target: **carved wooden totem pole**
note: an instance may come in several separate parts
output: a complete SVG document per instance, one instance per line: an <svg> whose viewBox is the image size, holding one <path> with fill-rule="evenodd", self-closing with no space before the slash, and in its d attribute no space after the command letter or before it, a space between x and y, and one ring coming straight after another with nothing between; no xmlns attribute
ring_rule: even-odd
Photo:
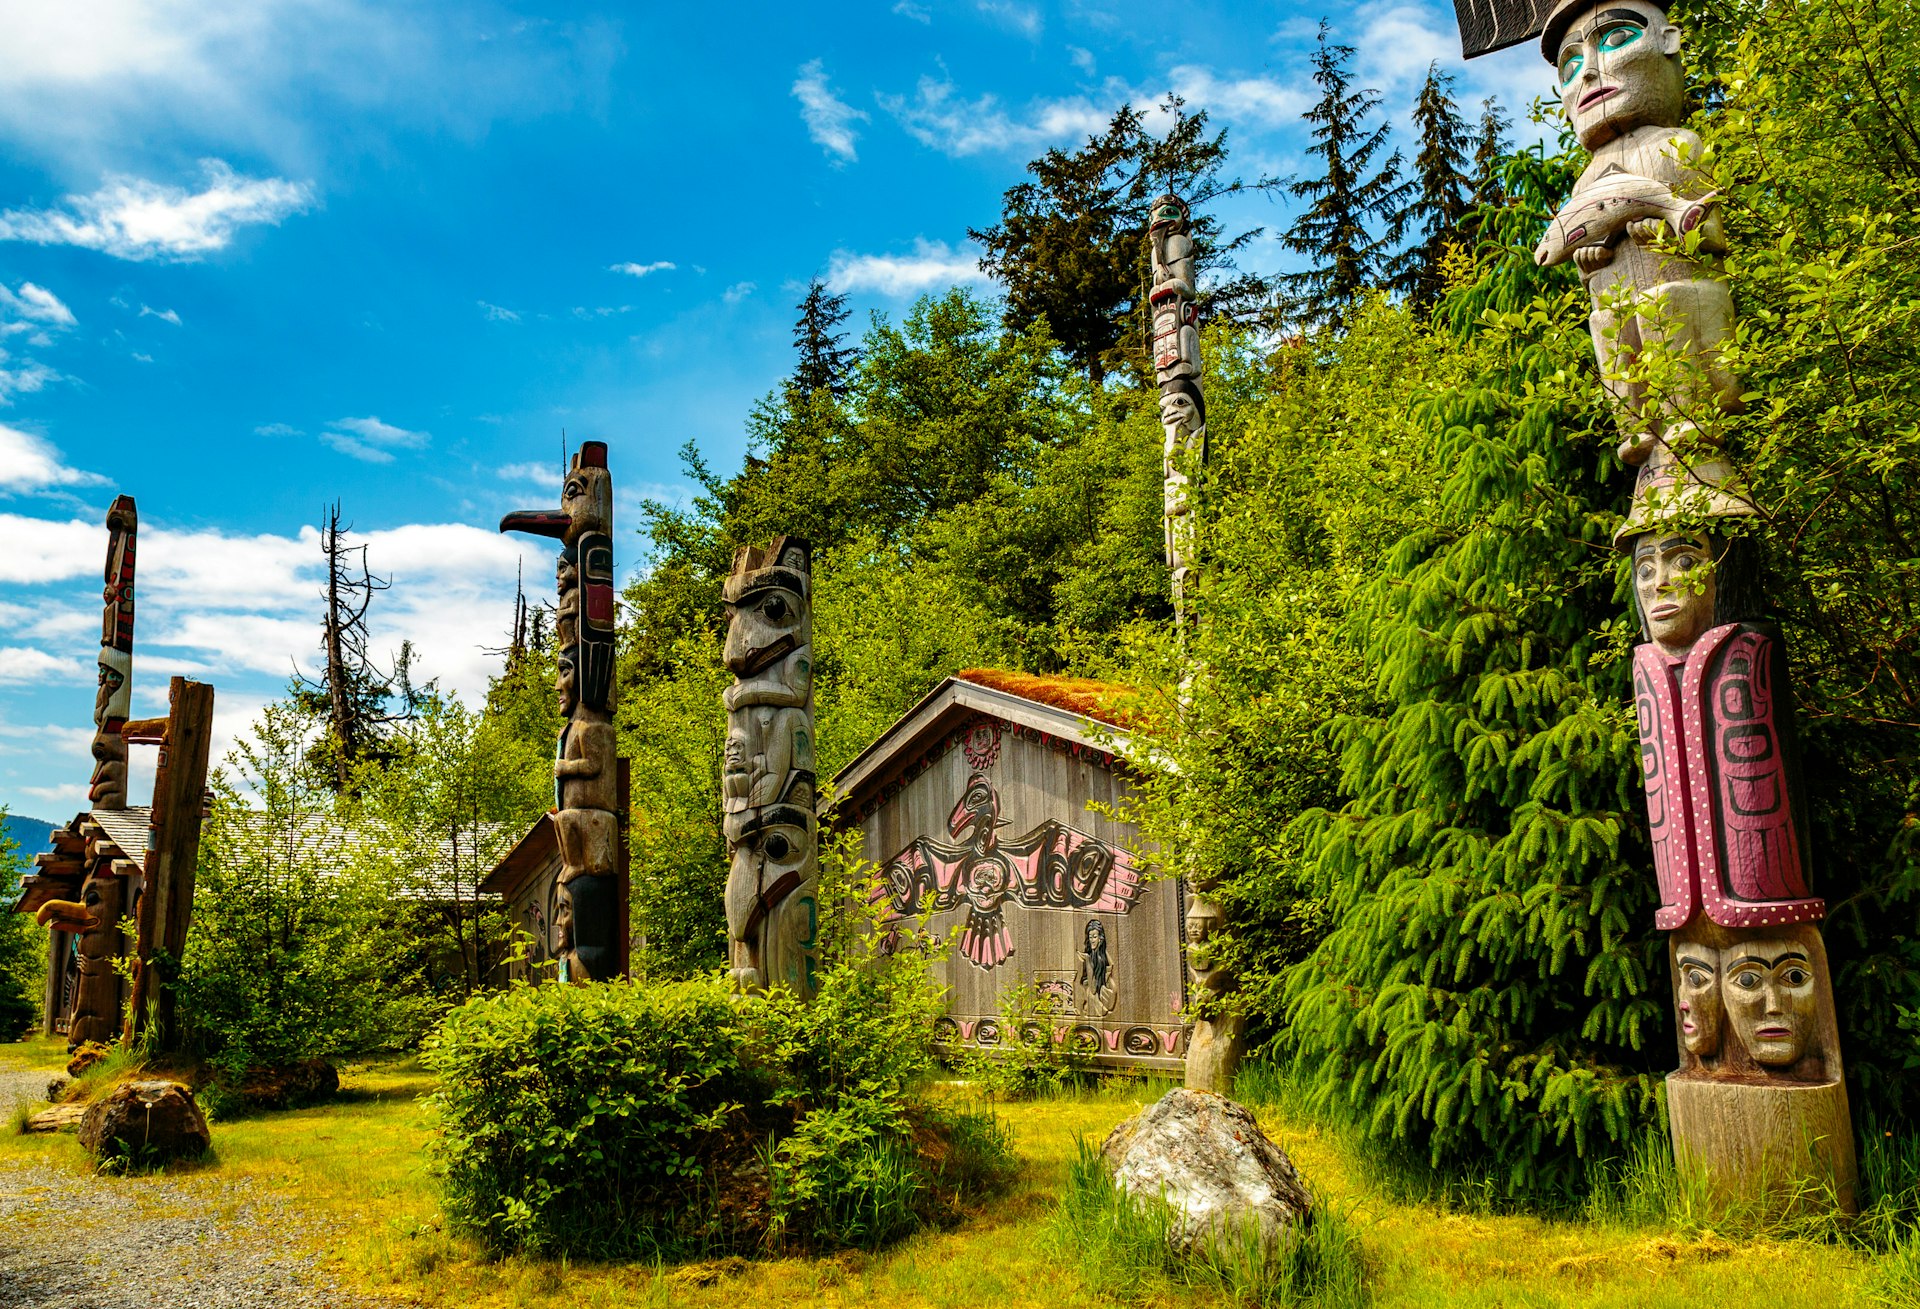
<svg viewBox="0 0 1920 1309"><path fill-rule="evenodd" d="M104 573L103 622L99 656L99 682L94 715L96 734L91 748L95 764L89 787L90 805L95 808L117 809L127 807L127 747L119 732L129 716L135 607L134 589L136 556L137 514L133 498L123 495L116 497L106 516L109 544Z"/></svg>
<svg viewBox="0 0 1920 1309"><path fill-rule="evenodd" d="M1152 275L1149 295L1153 360L1160 392L1160 414L1164 433L1163 456L1165 545L1171 576L1176 623L1185 630L1188 588L1196 566L1195 528L1190 497L1191 478L1205 464L1207 433L1198 330L1194 251L1188 205L1170 193L1152 202L1149 227ZM1184 1061L1187 1087L1228 1093L1243 1052L1245 1018L1225 1002L1235 979L1212 960L1209 942L1221 929L1225 920L1211 880L1197 874L1189 876L1191 898L1185 921L1192 984L1203 1013L1194 1022Z"/></svg>
<svg viewBox="0 0 1920 1309"><path fill-rule="evenodd" d="M564 482L560 511L519 511L503 517L499 529L557 539L563 544L556 567L558 667L556 689L565 723L555 752L556 806L553 816L562 863L556 891L552 946L562 982L608 981L622 971L626 908L620 882L620 831L614 711L615 610L612 536L613 496L605 443L585 442L576 453Z"/></svg>
<svg viewBox="0 0 1920 1309"><path fill-rule="evenodd" d="M1543 265L1572 259L1592 295L1594 348L1620 429L1622 459L1638 468L1631 511L1614 542L1632 553L1636 608L1646 642L1635 649L1634 678L1649 819L1674 984L1680 1067L1666 1082L1675 1154L1726 1197L1743 1200L1828 1186L1838 1207L1853 1209L1856 1167L1832 991L1819 923L1826 907L1813 893L1786 652L1779 629L1761 619L1766 601L1750 541L1728 531L1730 520L1753 514L1713 436L1716 415L1735 410L1740 392L1717 353L1734 326L1731 296L1715 260L1725 250L1715 198L1694 170L1701 142L1685 128L1681 33L1656 0L1570 0L1536 5L1457 0L1468 55L1539 34L1566 116L1592 158L1534 254Z"/></svg>
<svg viewBox="0 0 1920 1309"><path fill-rule="evenodd" d="M742 990L784 986L809 999L817 988L818 872L811 641L811 548L806 540L778 536L766 547L741 549L722 590L730 618L723 659L737 681L723 694L729 720L723 771L724 833L731 856L725 898L733 977Z"/></svg>

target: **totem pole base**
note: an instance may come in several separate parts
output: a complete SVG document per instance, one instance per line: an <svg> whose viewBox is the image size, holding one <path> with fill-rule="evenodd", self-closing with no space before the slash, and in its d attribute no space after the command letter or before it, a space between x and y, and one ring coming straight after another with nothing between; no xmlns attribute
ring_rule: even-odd
<svg viewBox="0 0 1920 1309"><path fill-rule="evenodd" d="M1714 1198L1735 1211L1757 1206L1783 1215L1836 1209L1845 1214L1858 1213L1855 1148L1844 1081L1815 1084L1753 1084L1674 1075L1666 1080L1668 1110L1677 1165L1683 1176L1697 1176Z"/></svg>
<svg viewBox="0 0 1920 1309"><path fill-rule="evenodd" d="M1245 1040L1245 1016L1234 1014L1215 1019L1201 1019L1193 1025L1186 1050L1184 1086L1190 1090L1202 1090L1230 1096L1244 1052Z"/></svg>

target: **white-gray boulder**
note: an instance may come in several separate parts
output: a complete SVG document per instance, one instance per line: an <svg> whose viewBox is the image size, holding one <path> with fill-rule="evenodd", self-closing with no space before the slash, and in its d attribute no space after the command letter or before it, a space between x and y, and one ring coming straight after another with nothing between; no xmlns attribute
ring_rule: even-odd
<svg viewBox="0 0 1920 1309"><path fill-rule="evenodd" d="M1101 1151L1118 1187L1129 1195L1162 1198L1176 1211L1168 1241L1176 1253L1185 1254L1220 1235L1237 1244L1241 1233L1257 1226L1265 1251L1274 1253L1298 1226L1310 1220L1313 1200L1288 1156L1261 1130L1251 1111L1223 1095L1177 1088L1112 1130Z"/></svg>

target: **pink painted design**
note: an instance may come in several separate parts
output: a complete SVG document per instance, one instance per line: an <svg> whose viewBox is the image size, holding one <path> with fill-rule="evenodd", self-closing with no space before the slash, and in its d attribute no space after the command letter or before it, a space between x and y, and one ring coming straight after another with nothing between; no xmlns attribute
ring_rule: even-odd
<svg viewBox="0 0 1920 1309"><path fill-rule="evenodd" d="M1162 1033L1161 1038L1165 1051L1169 1054L1173 1054L1180 1039L1180 1033L1177 1029Z"/></svg>
<svg viewBox="0 0 1920 1309"><path fill-rule="evenodd" d="M1677 930L1701 912L1719 926L1736 927L1816 921L1825 916L1824 900L1810 896L1785 760L1784 707L1776 704L1777 686L1784 681L1784 658L1778 637L1767 630L1727 623L1704 634L1682 662L1668 658L1649 642L1636 648L1634 659L1636 700L1645 766L1649 824L1662 903L1655 916L1658 929Z"/></svg>
<svg viewBox="0 0 1920 1309"><path fill-rule="evenodd" d="M957 1023L962 1042L968 1042L972 1040L973 1032L978 1020L962 1020Z"/></svg>
<svg viewBox="0 0 1920 1309"><path fill-rule="evenodd" d="M970 767L976 771L984 771L992 767L999 759L1001 748L1001 728L998 722L991 720L984 720L967 730L961 742L964 755Z"/></svg>
<svg viewBox="0 0 1920 1309"><path fill-rule="evenodd" d="M1102 1037L1109 1053L1116 1052L1121 1034L1117 1028L1102 1029Z"/></svg>

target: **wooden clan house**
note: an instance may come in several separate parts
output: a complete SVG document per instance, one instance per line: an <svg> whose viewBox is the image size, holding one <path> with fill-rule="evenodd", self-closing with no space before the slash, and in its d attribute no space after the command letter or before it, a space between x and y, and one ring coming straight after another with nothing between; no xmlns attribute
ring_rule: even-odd
<svg viewBox="0 0 1920 1309"><path fill-rule="evenodd" d="M968 669L938 686L836 776L832 826L863 831L863 857L879 866L872 898L891 919L929 916L930 929L952 944L934 974L949 990L949 1009L938 1027L948 1047L989 1050L1018 1040L1066 1042L1101 1065L1182 1069L1188 1032L1184 1017L1184 886L1148 864L1135 826L1117 819L1132 785L1123 715L1111 708L1124 689L1082 680ZM1037 1005L1020 1032L1007 1030L1005 1001L1022 985L1030 987Z"/></svg>

